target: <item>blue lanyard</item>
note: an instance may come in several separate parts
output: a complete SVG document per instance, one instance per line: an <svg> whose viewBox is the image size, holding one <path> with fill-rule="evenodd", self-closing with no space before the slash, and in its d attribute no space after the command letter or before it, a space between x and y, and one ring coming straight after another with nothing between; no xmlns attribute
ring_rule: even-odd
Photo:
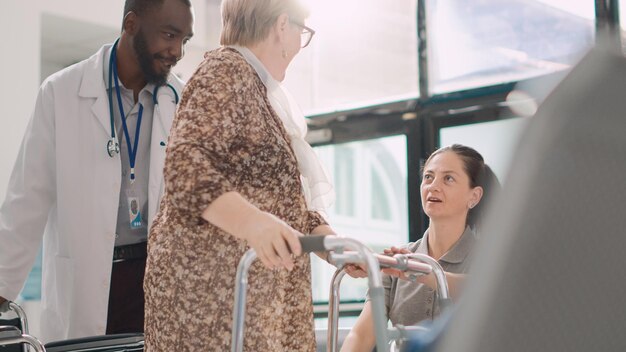
<svg viewBox="0 0 626 352"><path fill-rule="evenodd" d="M134 142L132 147L128 128L122 102L117 71L117 60L116 56L117 40L111 51L111 57L109 67L109 90L112 83L112 77L114 77L116 94L121 117L125 139L128 148L130 167L130 177L131 183L135 181L135 173L134 169L135 165L138 148L138 144L140 136L140 130L143 111L143 106L140 102ZM113 107L111 93L109 93L109 101L110 111L112 112ZM111 119L112 137L114 137L115 129L113 119Z"/></svg>

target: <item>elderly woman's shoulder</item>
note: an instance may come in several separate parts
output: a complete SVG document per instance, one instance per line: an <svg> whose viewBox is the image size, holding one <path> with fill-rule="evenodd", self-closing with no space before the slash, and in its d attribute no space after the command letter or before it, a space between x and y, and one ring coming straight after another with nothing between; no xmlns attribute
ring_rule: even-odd
<svg viewBox="0 0 626 352"><path fill-rule="evenodd" d="M252 72L250 65L246 61L241 54L232 48L222 47L206 52L204 56L204 59L199 68L199 71L235 71Z"/></svg>

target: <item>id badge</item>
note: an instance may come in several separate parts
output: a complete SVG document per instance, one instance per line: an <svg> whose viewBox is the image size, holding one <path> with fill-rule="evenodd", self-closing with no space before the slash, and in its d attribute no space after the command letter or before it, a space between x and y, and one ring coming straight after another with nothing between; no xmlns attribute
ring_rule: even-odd
<svg viewBox="0 0 626 352"><path fill-rule="evenodd" d="M129 220L131 230L139 229L144 227L141 214L139 198L130 192L129 192L127 196L128 207L129 213Z"/></svg>

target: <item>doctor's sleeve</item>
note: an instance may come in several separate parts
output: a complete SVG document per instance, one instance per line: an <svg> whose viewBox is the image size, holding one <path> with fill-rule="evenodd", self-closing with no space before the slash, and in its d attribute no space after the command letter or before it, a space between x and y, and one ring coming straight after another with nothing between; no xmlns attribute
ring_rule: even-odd
<svg viewBox="0 0 626 352"><path fill-rule="evenodd" d="M237 136L238 129L243 119L240 107L245 103L238 79L231 73L237 69L231 63L205 61L187 84L171 130L165 162L164 173L167 205L189 214L190 218L200 219L202 213L216 198L234 189L226 168L229 164L231 145Z"/></svg>
<svg viewBox="0 0 626 352"><path fill-rule="evenodd" d="M51 208L56 196L55 125L53 113L54 109L54 94L51 84L46 82L42 85L37 98L35 108L25 132L9 182L5 200L0 208L0 296L12 300L17 297L32 267L41 244L44 231Z"/></svg>

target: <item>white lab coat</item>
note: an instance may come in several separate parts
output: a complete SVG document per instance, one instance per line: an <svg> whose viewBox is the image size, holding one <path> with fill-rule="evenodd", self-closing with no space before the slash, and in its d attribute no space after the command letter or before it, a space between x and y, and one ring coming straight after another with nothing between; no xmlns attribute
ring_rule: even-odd
<svg viewBox="0 0 626 352"><path fill-rule="evenodd" d="M108 99L103 78L103 60L109 45L102 48L90 58L53 75L42 84L10 181L5 201L0 209L0 296L13 300L18 295L37 255L43 235L42 334L38 337L45 342L64 339L105 334L109 291L121 180L121 163L119 155L112 158L107 154L107 142L111 134ZM158 93L158 103L154 109L150 156L148 215L150 220L155 216L163 190L163 169L165 154L165 145L176 107L172 90L162 86ZM180 94L184 83L171 74L169 82Z"/></svg>

